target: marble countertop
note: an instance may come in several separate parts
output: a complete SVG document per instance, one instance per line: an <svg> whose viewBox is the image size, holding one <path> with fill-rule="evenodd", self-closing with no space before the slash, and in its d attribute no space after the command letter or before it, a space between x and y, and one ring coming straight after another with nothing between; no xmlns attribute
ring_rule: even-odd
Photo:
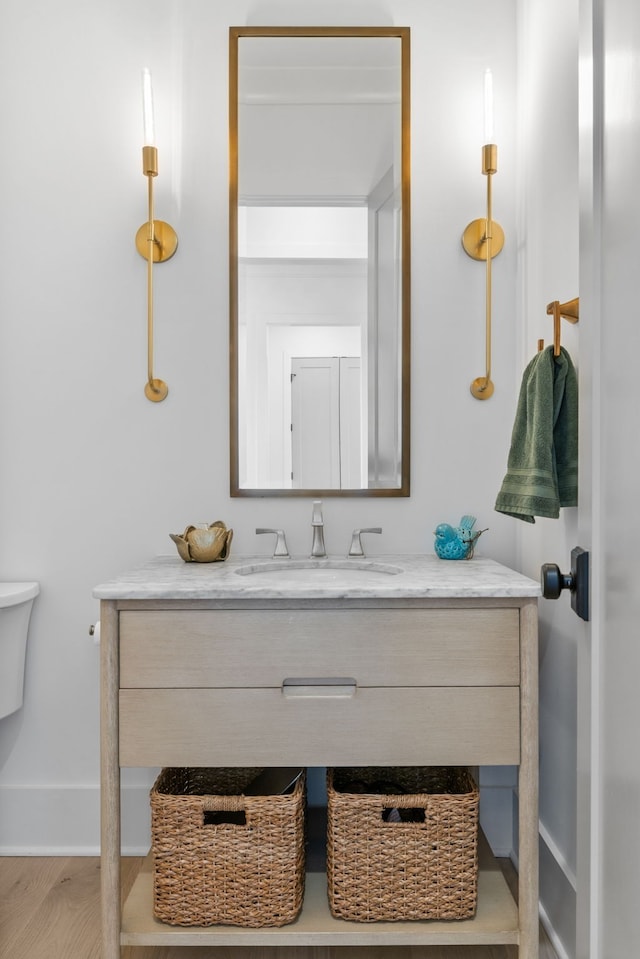
<svg viewBox="0 0 640 959"><path fill-rule="evenodd" d="M265 556L234 556L225 561L207 564L185 563L176 555L162 555L94 588L93 597L100 599L137 600L164 599L168 600L265 599L359 599L535 597L542 595L539 583L488 558L476 557L469 561L445 561L431 554L401 554L355 558L335 556L314 560L301 556L275 560Z"/></svg>

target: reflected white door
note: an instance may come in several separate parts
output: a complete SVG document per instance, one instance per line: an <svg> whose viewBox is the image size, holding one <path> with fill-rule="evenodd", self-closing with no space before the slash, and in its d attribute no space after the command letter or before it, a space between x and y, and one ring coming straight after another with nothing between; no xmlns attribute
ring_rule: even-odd
<svg viewBox="0 0 640 959"><path fill-rule="evenodd" d="M292 358L292 426L292 488L340 488L340 454L339 361L333 357L308 357L304 358Z"/></svg>
<svg viewBox="0 0 640 959"><path fill-rule="evenodd" d="M291 357L291 402L292 488L310 489L360 488L361 484L360 358L318 357Z"/></svg>

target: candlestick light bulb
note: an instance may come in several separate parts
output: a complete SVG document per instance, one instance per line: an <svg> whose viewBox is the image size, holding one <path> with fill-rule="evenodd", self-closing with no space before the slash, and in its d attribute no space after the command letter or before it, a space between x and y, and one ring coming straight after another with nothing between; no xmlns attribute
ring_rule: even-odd
<svg viewBox="0 0 640 959"><path fill-rule="evenodd" d="M152 84L151 79L151 74L148 68L144 68L142 74L143 117L143 124L144 146L155 146L155 133Z"/></svg>
<svg viewBox="0 0 640 959"><path fill-rule="evenodd" d="M484 143L489 144L493 143L494 135L494 114L493 91L493 82L491 69L487 68L484 74Z"/></svg>

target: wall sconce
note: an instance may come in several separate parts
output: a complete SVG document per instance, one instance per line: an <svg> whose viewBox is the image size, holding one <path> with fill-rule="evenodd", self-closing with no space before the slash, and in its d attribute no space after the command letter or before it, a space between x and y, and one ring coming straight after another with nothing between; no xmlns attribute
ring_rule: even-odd
<svg viewBox="0 0 640 959"><path fill-rule="evenodd" d="M492 259L500 253L504 244L504 230L492 217L492 177L497 171L497 145L491 142L493 138L493 98L492 75L490 70L486 70L484 80L484 118L485 144L482 148L482 172L487 178L486 217L472 221L466 228L462 237L462 244L465 251L473 259L486 261L486 296L485 300L486 326L486 375L475 379L470 386L471 393L476 399L485 400L493 395L494 385L491 379L491 320L492 298Z"/></svg>
<svg viewBox="0 0 640 959"><path fill-rule="evenodd" d="M142 150L142 172L148 179L148 221L138 229L135 240L137 249L141 256L147 260L147 328L148 350L148 376L144 391L147 398L155 403L165 399L168 393L168 385L162 380L153 377L153 262L163 262L173 256L178 244L178 238L172 227L164 221L154 220L153 180L158 175L158 161L155 134L151 77L149 70L145 68L142 75L144 142Z"/></svg>

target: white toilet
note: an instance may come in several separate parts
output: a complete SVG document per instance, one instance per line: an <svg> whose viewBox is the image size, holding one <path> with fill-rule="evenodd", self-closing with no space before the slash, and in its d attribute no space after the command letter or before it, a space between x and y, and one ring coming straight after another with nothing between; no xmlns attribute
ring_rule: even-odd
<svg viewBox="0 0 640 959"><path fill-rule="evenodd" d="M38 582L17 582L15 583L0 583L0 719L14 712L22 706L23 698L25 658L29 623L33 601L40 591Z"/></svg>

